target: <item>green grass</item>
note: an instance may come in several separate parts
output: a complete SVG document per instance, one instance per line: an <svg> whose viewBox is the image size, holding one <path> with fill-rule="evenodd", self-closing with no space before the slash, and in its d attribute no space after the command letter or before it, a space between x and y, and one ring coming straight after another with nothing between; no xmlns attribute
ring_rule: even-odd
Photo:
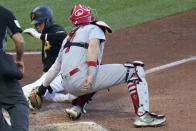
<svg viewBox="0 0 196 131"><path fill-rule="evenodd" d="M64 27L68 32L73 28L68 20L70 12L74 5L79 3L83 4L88 5L94 9L96 9L97 14L97 18L106 22L114 31L130 27L144 23L150 21L157 19L163 18L167 16L173 15L190 10L195 9L196 7L196 0L1 0L0 5L1 5L13 11L15 15L19 21L23 29L33 27L30 23L30 18L29 16L31 11L37 6L42 5L46 5L52 8L54 13L56 23ZM30 37L31 36L23 35L26 43L25 50L41 50L41 42ZM7 50L13 50L14 46L13 42L8 38L8 43Z"/></svg>

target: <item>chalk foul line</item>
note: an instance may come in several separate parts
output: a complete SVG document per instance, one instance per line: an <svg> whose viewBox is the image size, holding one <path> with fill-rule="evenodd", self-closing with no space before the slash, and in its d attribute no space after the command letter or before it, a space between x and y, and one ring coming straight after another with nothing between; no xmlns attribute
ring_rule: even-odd
<svg viewBox="0 0 196 131"><path fill-rule="evenodd" d="M161 70L172 67L177 66L177 65L192 61L196 60L196 56L192 56L192 57L187 58L177 61L173 62L163 65L152 68L145 71L146 74L148 74Z"/></svg>

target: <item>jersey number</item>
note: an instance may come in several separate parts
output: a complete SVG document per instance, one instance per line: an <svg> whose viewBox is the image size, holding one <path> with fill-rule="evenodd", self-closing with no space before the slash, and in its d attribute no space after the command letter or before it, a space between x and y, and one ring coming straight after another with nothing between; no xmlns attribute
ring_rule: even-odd
<svg viewBox="0 0 196 131"><path fill-rule="evenodd" d="M44 47L44 55L45 59L47 56L47 52L46 51L50 49L51 46L50 45L49 41L46 41Z"/></svg>

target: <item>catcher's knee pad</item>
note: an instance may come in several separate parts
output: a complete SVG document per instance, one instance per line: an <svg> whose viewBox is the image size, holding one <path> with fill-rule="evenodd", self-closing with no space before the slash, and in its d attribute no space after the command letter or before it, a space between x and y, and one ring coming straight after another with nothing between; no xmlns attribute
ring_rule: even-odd
<svg viewBox="0 0 196 131"><path fill-rule="evenodd" d="M144 64L143 62L139 61L135 61L131 63L130 62L125 63L125 67L127 67L126 81L128 85L127 86L130 93L131 98L135 109L136 114L140 116L144 114L147 111L149 111L149 105L148 86L145 77L145 73L143 68ZM134 72L130 72L130 68L134 68Z"/></svg>
<svg viewBox="0 0 196 131"><path fill-rule="evenodd" d="M145 73L143 69L144 63L141 61L134 61L131 63L132 62L127 62L123 65L127 68L126 79L124 80L128 83L131 79L131 81L136 80L142 81L142 78L145 78ZM130 71L131 68L134 68L134 72L132 74Z"/></svg>

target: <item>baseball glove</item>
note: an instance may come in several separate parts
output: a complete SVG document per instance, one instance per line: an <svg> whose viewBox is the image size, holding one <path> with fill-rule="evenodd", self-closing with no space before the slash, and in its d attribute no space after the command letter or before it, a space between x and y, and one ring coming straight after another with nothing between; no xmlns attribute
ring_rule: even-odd
<svg viewBox="0 0 196 131"><path fill-rule="evenodd" d="M31 105L35 108L40 109L42 105L43 97L43 96L38 95L38 88L40 87L35 87L31 92L28 98L30 101Z"/></svg>

